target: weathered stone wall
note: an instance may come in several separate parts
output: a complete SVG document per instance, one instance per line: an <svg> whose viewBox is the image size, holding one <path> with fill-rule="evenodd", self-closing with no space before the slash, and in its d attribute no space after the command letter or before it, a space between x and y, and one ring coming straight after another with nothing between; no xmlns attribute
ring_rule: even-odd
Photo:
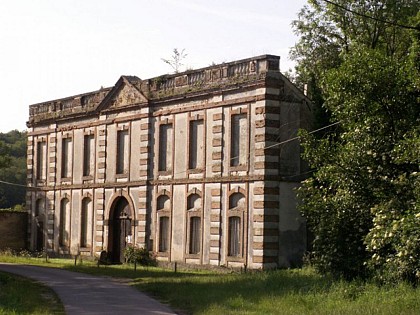
<svg viewBox="0 0 420 315"><path fill-rule="evenodd" d="M26 244L27 237L26 235L27 231L27 227L28 217L26 212L0 211L0 249L4 249L9 248L15 250L26 249Z"/></svg>
<svg viewBox="0 0 420 315"><path fill-rule="evenodd" d="M44 246L51 253L76 255L81 251L86 255L99 256L102 251L117 253L128 243L154 251L161 262L257 269L297 266L305 249L305 225L297 210L294 192L306 170L301 160L299 143L296 139L298 129L308 127L311 114L307 98L279 72L279 57L267 55L187 72L145 80L134 77L122 76L113 88L31 106L28 127L28 186L40 188L28 191L27 205L31 212L28 234L31 250ZM121 213L131 221L128 235L119 223ZM120 213L119 203L122 199L129 209ZM85 174L84 164L90 165L92 171ZM84 201L89 201L88 215L84 209ZM93 144L86 144L86 137L93 137ZM63 242L64 233L68 238Z"/></svg>

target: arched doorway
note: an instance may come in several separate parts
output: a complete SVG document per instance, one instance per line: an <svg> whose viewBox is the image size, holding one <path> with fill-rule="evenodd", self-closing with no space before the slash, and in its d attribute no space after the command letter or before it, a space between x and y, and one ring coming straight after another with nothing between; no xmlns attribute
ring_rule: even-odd
<svg viewBox="0 0 420 315"><path fill-rule="evenodd" d="M124 256L124 249L126 248L127 244L131 242L131 237L132 233L131 228L132 213L127 199L123 197L119 197L119 198L115 200L112 208L110 212L109 229L109 236L108 243L109 257L112 263L122 263L125 261Z"/></svg>

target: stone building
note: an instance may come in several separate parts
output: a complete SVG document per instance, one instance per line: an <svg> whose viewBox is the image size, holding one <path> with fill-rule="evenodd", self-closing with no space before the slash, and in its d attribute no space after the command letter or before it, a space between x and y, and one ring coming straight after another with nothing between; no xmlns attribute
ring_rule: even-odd
<svg viewBox="0 0 420 315"><path fill-rule="evenodd" d="M279 72L279 56L264 55L247 59L145 80L132 76L122 76L113 87L47 102L31 105L28 126L28 184L27 203L30 219L28 231L30 248L36 250L46 249L51 254L77 254L97 256L104 250L112 262L123 261L123 251L127 244L144 247L156 253L158 260L191 264L257 268L287 267L299 262L305 249L305 224L296 209L294 188L299 185L305 165L301 160L299 141L285 141L296 137L298 128L307 128L311 114L308 99Z"/></svg>

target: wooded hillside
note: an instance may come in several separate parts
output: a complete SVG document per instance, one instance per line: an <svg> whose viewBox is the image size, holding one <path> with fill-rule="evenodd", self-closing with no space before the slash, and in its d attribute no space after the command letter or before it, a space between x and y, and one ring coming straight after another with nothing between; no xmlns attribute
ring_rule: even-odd
<svg viewBox="0 0 420 315"><path fill-rule="evenodd" d="M26 132L22 132L15 130L5 133L0 133L0 209L11 208L21 209L25 202L25 187L20 186L26 184Z"/></svg>

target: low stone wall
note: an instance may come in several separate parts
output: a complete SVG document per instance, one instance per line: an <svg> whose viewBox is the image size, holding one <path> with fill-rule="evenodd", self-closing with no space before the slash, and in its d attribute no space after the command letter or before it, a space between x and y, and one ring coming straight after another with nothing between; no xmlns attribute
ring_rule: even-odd
<svg viewBox="0 0 420 315"><path fill-rule="evenodd" d="M19 250L27 248L27 234L28 214L25 212L14 211L0 210L0 250L3 249L9 248L13 250Z"/></svg>

